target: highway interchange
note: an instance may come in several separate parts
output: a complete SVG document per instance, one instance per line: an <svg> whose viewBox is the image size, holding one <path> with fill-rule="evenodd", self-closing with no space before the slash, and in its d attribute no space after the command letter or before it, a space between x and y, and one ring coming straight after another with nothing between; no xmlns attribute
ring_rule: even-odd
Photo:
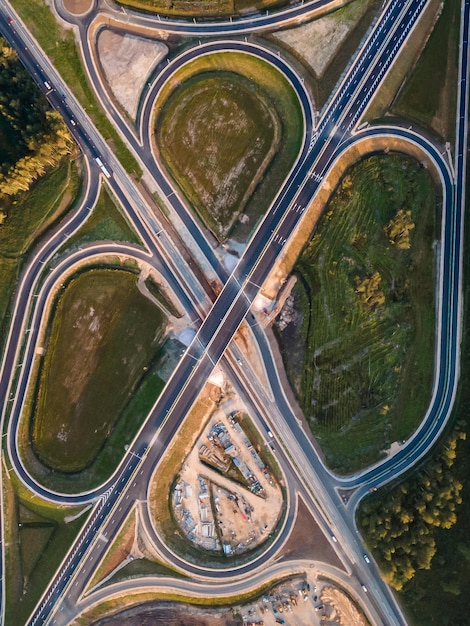
<svg viewBox="0 0 470 626"><path fill-rule="evenodd" d="M281 57L266 48L230 36L276 27L300 16L306 17L325 8L329 2L308 2L277 13L219 23L189 23L114 11L106 3L103 9L117 19L175 32L215 38L179 54L155 76L140 112L137 137L112 105L97 73L87 33L93 14L78 21L85 64L98 96L124 138L185 227L211 275L217 277L224 286L217 299L179 253L173 240L77 102L7 2L0 2L0 29L18 51L20 58L44 91L46 80L54 88L48 95L52 105L61 112L88 162L87 188L81 206L32 256L20 281L0 378L1 416L8 428L7 445L9 459L19 477L34 492L58 504L94 503L89 519L28 622L66 624L89 600L81 596L96 564L136 501L146 502L148 483L165 449L197 397L214 367L220 360L250 405L263 433L271 428L278 441L277 454L287 472L290 491L288 510L281 534L260 556L235 571L212 570L190 565L169 552L151 527L147 507L141 507L148 531L161 551L180 568L193 574L204 588L237 590L231 580L242 586L270 575L272 562L295 517L294 488L309 500L324 531L339 538L338 550L348 571L367 586L369 593L360 597L373 623L390 625L407 623L393 595L380 578L376 567L363 562L364 549L355 529L354 514L358 502L370 488L383 484L410 467L433 445L450 415L458 379L460 334L463 233L468 107L468 46L469 0L463 0L458 110L454 172L436 147L418 133L406 128L378 127L356 130L367 107L427 4L426 0L388 1L315 126L312 105L299 76ZM440 245L435 372L432 400L421 427L397 454L355 476L335 476L323 465L286 400L266 338L248 310L286 242L298 226L303 214L291 207L308 207L329 171L349 148L371 137L395 137L415 145L428 160L442 181L444 207ZM78 496L52 493L36 482L23 466L16 444L23 397L28 386L35 351L48 299L67 273L82 263L119 253L156 266L194 322L197 334L114 475L101 487ZM232 274L228 275L221 261L152 155L150 129L152 105L166 80L182 65L203 54L232 49L262 57L283 72L297 92L304 116L305 142L292 171ZM99 157L112 174L109 183L147 248L119 244L97 244L80 249L44 271L55 253L86 219L98 196L100 182ZM271 389L267 390L237 364L231 340L244 319L249 324L263 357ZM342 490L355 489L347 504L341 499ZM72 19L58 0L57 9L64 19ZM252 384L249 395L246 391L247 376ZM356 593L362 593L356 581Z"/></svg>

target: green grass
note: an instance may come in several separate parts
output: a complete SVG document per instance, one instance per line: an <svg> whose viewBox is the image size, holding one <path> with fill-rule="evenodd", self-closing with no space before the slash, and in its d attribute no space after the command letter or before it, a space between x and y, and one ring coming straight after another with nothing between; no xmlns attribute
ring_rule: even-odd
<svg viewBox="0 0 470 626"><path fill-rule="evenodd" d="M138 244L142 244L141 239L122 213L118 204L108 187L105 185L101 190L98 200L90 216L80 229L68 240L60 253L66 250L75 249L81 245L98 241L104 241L108 240L133 243Z"/></svg>
<svg viewBox="0 0 470 626"><path fill-rule="evenodd" d="M243 210L249 197L263 175L278 148L281 132L279 118L270 109L268 101L253 90L249 82L239 75L227 73L199 74L189 79L173 91L161 111L156 122L156 139L167 167L208 226L222 237Z"/></svg>
<svg viewBox="0 0 470 626"><path fill-rule="evenodd" d="M158 284L154 280L151 276L148 276L145 281L145 285L151 294L171 315L175 317L180 318L181 316L175 306L171 301L167 299L160 289Z"/></svg>
<svg viewBox="0 0 470 626"><path fill-rule="evenodd" d="M150 576L162 576L169 577L184 578L184 576L178 572L160 563L143 558L145 559L136 559L125 566L112 576L107 584L111 584L132 578Z"/></svg>
<svg viewBox="0 0 470 626"><path fill-rule="evenodd" d="M37 181L28 192L18 195L13 200L4 199L5 204L3 208L7 213L7 218L0 227L0 319L3 319L21 268L24 258L35 242L49 227L72 207L79 193L81 184L78 171L73 160L64 160L60 165Z"/></svg>
<svg viewBox="0 0 470 626"><path fill-rule="evenodd" d="M32 453L28 443L29 439L26 408L23 415L24 422L20 435L22 451L22 455L31 474L35 476L38 481L51 489L65 493L76 493L78 489L83 490L89 490L95 488L111 475L122 458L125 448L132 440L145 420L164 386L165 382L161 375L162 363L169 369L174 365L171 355L171 340L166 340L157 351L135 390L130 395L113 428L94 461L84 470L76 474L66 474L48 469L37 461L36 457ZM36 375L39 368L35 367L34 371ZM30 396L36 396L33 389Z"/></svg>
<svg viewBox="0 0 470 626"><path fill-rule="evenodd" d="M78 170L74 162L70 160L64 160L60 165L42 178L33 186L31 190L13 200L7 209L8 216L0 230L0 255L9 258L22 255L31 247L35 239L46 230L47 226L57 217L57 212L66 205L70 205L77 195L80 188L80 182Z"/></svg>
<svg viewBox="0 0 470 626"><path fill-rule="evenodd" d="M40 500L30 494L16 478L4 481L4 492L9 494L4 503L3 519L7 529L6 564L7 580L5 624L24 624L49 582L52 574L56 570L86 519L86 515L70 523L64 522L67 516L73 514L76 510L65 510ZM46 541L45 533L41 536L43 550L39 551L39 545L32 541L32 536L28 537L22 536L24 530L17 525L24 520L32 520L43 523L50 533ZM24 542L20 545L20 538Z"/></svg>
<svg viewBox="0 0 470 626"><path fill-rule="evenodd" d="M136 289L136 275L127 272L106 270L90 270L78 276L67 285L54 310L49 339L40 376L40 383L32 428L32 438L35 451L44 464L59 471L78 472L92 463L109 436L119 416L143 376L143 368L148 366L162 342L165 325L163 314Z"/></svg>
<svg viewBox="0 0 470 626"><path fill-rule="evenodd" d="M436 203L430 178L418 163L400 155L369 157L349 170L329 203L313 238L294 267L299 279L293 291L301 324L288 326L279 336L289 377L306 416L326 455L329 465L337 471L346 472L360 468L378 459L391 442L407 437L417 426L424 415L430 396L433 367L434 313L434 262L432 246L435 235L435 217ZM411 211L411 218L416 227L411 233L411 248L401 250L391 243L383 230L401 207ZM357 292L358 284L373 276L377 271L382 279L375 292L377 304L366 303L363 294Z"/></svg>
<svg viewBox="0 0 470 626"><path fill-rule="evenodd" d="M50 523L45 523L41 526L27 525L23 524L20 533L21 558L23 567L23 575L28 579L44 550L50 541L55 530L55 525Z"/></svg>
<svg viewBox="0 0 470 626"><path fill-rule="evenodd" d="M112 125L99 105L87 80L72 31L60 28L48 6L41 0L13 0L12 4L46 54L52 61L66 83L73 92L92 120L101 134L110 145L121 163L128 173L140 178L142 174L140 167Z"/></svg>
<svg viewBox="0 0 470 626"><path fill-rule="evenodd" d="M261 101L267 102L281 121L282 135L278 151L261 181L249 198L244 212L250 219L245 225L236 220L229 236L244 241L248 238L254 227L270 205L298 154L303 136L303 120L300 105L293 89L280 73L265 62L245 54L230 52L209 55L188 64L173 75L164 88L156 105L156 118L173 90L181 83L199 74L212 75L228 74L237 76L237 84L246 85L246 81L250 82L251 88ZM223 228L228 224L221 224Z"/></svg>
<svg viewBox="0 0 470 626"><path fill-rule="evenodd" d="M260 10L281 7L287 4L286 0L174 0L118 0L121 5L155 13L174 16L199 16L204 17L215 16L220 17L233 15L247 11Z"/></svg>
<svg viewBox="0 0 470 626"><path fill-rule="evenodd" d="M444 2L442 13L414 70L405 83L392 108L394 114L418 121L426 126L432 126L446 139L450 140L454 135L457 89L460 4L456 2ZM436 115L439 119L435 122Z"/></svg>
<svg viewBox="0 0 470 626"><path fill-rule="evenodd" d="M470 586L470 465L470 419L468 408L470 401L470 291L468 254L464 254L465 263L463 292L464 296L463 330L461 348L461 367L458 391L449 428L456 424L467 433L467 440L459 443L458 453L453 469L457 479L463 484L462 503L457 509L457 522L448 530L438 529L436 533L436 552L430 570L420 570L398 596L405 609L410 626L464 626L468 621L468 590ZM470 178L467 171L466 191L467 195L467 210L470 194ZM466 227L465 251L468 251L470 230ZM426 472L426 464L422 470Z"/></svg>

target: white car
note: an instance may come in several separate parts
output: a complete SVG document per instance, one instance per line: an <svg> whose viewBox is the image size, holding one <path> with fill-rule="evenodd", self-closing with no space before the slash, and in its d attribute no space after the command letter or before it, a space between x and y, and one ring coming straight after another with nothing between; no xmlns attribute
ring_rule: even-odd
<svg viewBox="0 0 470 626"><path fill-rule="evenodd" d="M331 539L334 540L332 541L336 543L337 541L337 537L336 539L335 535L331 535Z"/></svg>
<svg viewBox="0 0 470 626"><path fill-rule="evenodd" d="M364 554L363 557L366 563L369 564L370 562L370 560L367 554Z"/></svg>

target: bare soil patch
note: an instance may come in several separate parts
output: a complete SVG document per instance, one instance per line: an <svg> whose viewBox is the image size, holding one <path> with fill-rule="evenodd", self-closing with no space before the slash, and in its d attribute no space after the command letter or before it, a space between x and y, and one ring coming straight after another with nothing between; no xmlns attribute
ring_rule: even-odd
<svg viewBox="0 0 470 626"><path fill-rule="evenodd" d="M323 588L320 598L323 603L322 618L322 623L326 626L340 625L341 626L366 626L367 623L364 617L345 593L338 589L330 586Z"/></svg>
<svg viewBox="0 0 470 626"><path fill-rule="evenodd" d="M100 31L97 41L97 52L107 81L111 90L118 102L130 116L134 119L136 115L140 96L146 81L152 70L167 54L168 48L164 43L128 34L123 34L106 28Z"/></svg>
<svg viewBox="0 0 470 626"><path fill-rule="evenodd" d="M228 555L242 553L262 543L275 528L282 510L282 493L270 469L262 458L263 454L247 436L236 417L241 408L231 401L225 403L211 418L190 453L185 459L172 495L172 503L174 515L188 539L205 549L223 552ZM229 419L228 415L236 416Z"/></svg>
<svg viewBox="0 0 470 626"><path fill-rule="evenodd" d="M342 564L335 552L329 540L327 539L308 509L301 497L298 497L298 510L297 515L293 529L281 553L283 560L308 559L322 561L329 564L342 569Z"/></svg>
<svg viewBox="0 0 470 626"><path fill-rule="evenodd" d="M76 15L80 15L87 12L91 8L93 4L93 0L64 0L64 6L71 14Z"/></svg>
<svg viewBox="0 0 470 626"><path fill-rule="evenodd" d="M331 15L321 18L295 28L276 33L274 37L294 50L312 67L317 77L321 77L339 49L351 31L362 17L372 0L357 0Z"/></svg>

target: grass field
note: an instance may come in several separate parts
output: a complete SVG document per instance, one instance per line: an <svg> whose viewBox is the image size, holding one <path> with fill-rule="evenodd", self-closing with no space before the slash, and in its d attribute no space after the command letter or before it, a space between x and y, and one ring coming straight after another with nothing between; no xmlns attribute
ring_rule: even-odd
<svg viewBox="0 0 470 626"><path fill-rule="evenodd" d="M287 4L286 0L118 0L121 5L143 10L174 16L199 16L206 17L213 16L220 17L233 15L249 11L260 10L281 7Z"/></svg>
<svg viewBox="0 0 470 626"><path fill-rule="evenodd" d="M414 70L409 77L393 105L392 112L407 119L416 120L426 126L433 127L445 139L449 140L454 136L457 89L460 4L456 2L444 2L441 15Z"/></svg>
<svg viewBox="0 0 470 626"><path fill-rule="evenodd" d="M278 148L281 134L281 126L277 115L270 110L269 101L253 91L249 82L239 75L226 73L222 75L200 74L186 81L170 95L156 122L156 137L162 155L167 166L205 222L223 238L245 206L250 195L259 182Z"/></svg>
<svg viewBox="0 0 470 626"><path fill-rule="evenodd" d="M63 510L41 501L27 492L22 484L14 479L7 478L3 481L4 507L2 513L5 532L5 570L6 574L5 617L5 624L24 624L39 599L50 579L51 573L56 570L87 517L85 516L67 523L66 517L77 512L77 510Z"/></svg>
<svg viewBox="0 0 470 626"><path fill-rule="evenodd" d="M71 208L80 190L80 179L78 170L74 161L65 159L58 167L38 180L28 192L16 196L13 200L4 198L5 205L1 209L7 212L7 217L0 229L0 320L4 319L5 312L11 297L24 258L36 239L56 220Z"/></svg>
<svg viewBox="0 0 470 626"><path fill-rule="evenodd" d="M289 376L305 414L326 455L330 466L339 472L349 472L377 460L390 443L407 437L422 419L430 397L433 367L434 318L434 256L432 246L435 235L436 202L430 177L417 163L402 155L371 156L349 170L328 205L315 234L296 265L295 271L299 278L293 292L299 323L290 325L280 334L281 346ZM414 228L409 231L409 249L404 240L392 240L390 226L401 216L400 209L410 210Z"/></svg>
<svg viewBox="0 0 470 626"><path fill-rule="evenodd" d="M136 275L127 272L106 270L91 270L80 275L67 285L55 308L46 352L40 376L40 383L32 427L32 440L35 451L44 464L54 469L65 472L78 472L92 463L109 436L117 420L143 376L144 368L150 364L163 339L165 320L159 310L136 289Z"/></svg>
<svg viewBox="0 0 470 626"><path fill-rule="evenodd" d="M108 240L141 244L142 242L134 229L128 223L121 211L110 190L104 185L101 190L98 200L90 216L80 229L67 241L63 249L68 250L75 248L81 245L98 241L106 241Z"/></svg>
<svg viewBox="0 0 470 626"><path fill-rule="evenodd" d="M278 150L263 178L248 200L244 213L249 219L243 223L237 220L228 235L242 242L246 240L273 200L295 160L300 149L303 133L303 120L300 106L294 91L280 73L268 64L246 54L229 52L209 55L191 63L175 73L162 91L161 96L156 104L156 119L167 101L172 91L189 79L197 79L198 74L214 75L218 76L227 74L236 77L236 84L250 84L250 90L263 102L267 102L282 124L282 135ZM229 224L221 223L217 225L219 232L226 232ZM208 119L206 123L209 128L215 121ZM197 154L193 156L193 161L197 160ZM241 186L239 194L244 191ZM225 141L221 136L220 141Z"/></svg>
<svg viewBox="0 0 470 626"><path fill-rule="evenodd" d="M62 77L86 111L104 138L112 147L117 157L127 172L139 178L142 174L140 167L114 128L97 102L85 74L72 31L60 28L55 19L50 9L43 0L14 0L12 4L46 54L52 61Z"/></svg>

